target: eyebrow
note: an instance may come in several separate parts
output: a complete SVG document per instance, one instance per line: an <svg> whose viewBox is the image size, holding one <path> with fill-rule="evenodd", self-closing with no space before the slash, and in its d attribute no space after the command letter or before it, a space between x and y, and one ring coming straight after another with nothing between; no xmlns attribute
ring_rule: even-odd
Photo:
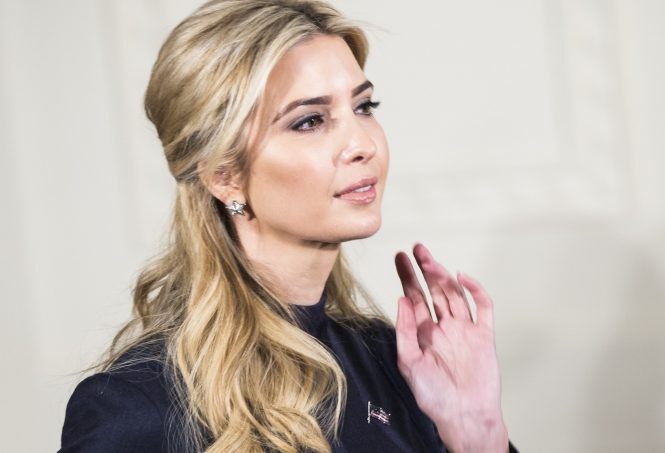
<svg viewBox="0 0 665 453"><path fill-rule="evenodd" d="M300 99L291 102L278 112L272 123L276 122L285 115L297 107L305 105L327 105L332 103L332 96L317 96L319 97ZM367 80L354 88L351 92L352 97L356 96L368 89L375 86L368 80Z"/></svg>

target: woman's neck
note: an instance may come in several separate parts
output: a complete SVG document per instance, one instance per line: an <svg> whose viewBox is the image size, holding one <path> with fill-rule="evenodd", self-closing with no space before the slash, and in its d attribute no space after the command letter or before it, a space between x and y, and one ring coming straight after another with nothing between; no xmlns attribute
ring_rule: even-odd
<svg viewBox="0 0 665 453"><path fill-rule="evenodd" d="M294 243L282 239L261 237L260 240L245 240L241 237L243 248L253 266L260 275L268 280L277 294L287 302L297 305L313 305L319 301L340 250L340 244L306 243Z"/></svg>

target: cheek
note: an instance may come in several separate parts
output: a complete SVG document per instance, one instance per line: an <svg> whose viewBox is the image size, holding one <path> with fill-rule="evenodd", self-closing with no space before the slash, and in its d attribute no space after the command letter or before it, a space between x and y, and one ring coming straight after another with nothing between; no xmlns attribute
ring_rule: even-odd
<svg viewBox="0 0 665 453"><path fill-rule="evenodd" d="M290 147L286 143L275 149L265 149L252 165L250 189L250 199L256 214L260 218L262 213L271 216L279 215L284 216L287 211L292 215L296 214L300 211L307 211L300 214L324 208L329 202L328 198L332 195L332 185L334 173L334 169L326 152L322 150L308 150L301 152L294 145Z"/></svg>
<svg viewBox="0 0 665 453"><path fill-rule="evenodd" d="M389 148L385 134L382 128L378 122L376 122L371 132L373 139L376 144L377 148L377 153L375 157L379 165L384 176L386 175L388 169L390 157Z"/></svg>
<svg viewBox="0 0 665 453"><path fill-rule="evenodd" d="M388 152L388 145L386 136L383 128L376 118L373 118L368 124L366 131L372 138L377 147L378 153L382 154L387 156Z"/></svg>

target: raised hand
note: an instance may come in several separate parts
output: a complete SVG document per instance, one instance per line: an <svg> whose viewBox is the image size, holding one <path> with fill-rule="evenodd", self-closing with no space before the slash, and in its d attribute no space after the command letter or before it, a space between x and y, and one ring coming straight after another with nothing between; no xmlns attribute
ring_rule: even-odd
<svg viewBox="0 0 665 453"><path fill-rule="evenodd" d="M456 279L440 264L435 261L424 245L416 244L413 253L426 281L432 300L438 323L432 319L424 294L408 256L402 252L396 254L395 263L406 297L400 297L396 324L397 338L398 367L412 391L419 406L436 424L440 437L448 449L456 453L465 451L482 452L506 452L508 448L508 435L502 417L500 397L500 377L495 344L492 301L480 284L470 277L459 272ZM477 320L473 319L463 288L467 288L475 301Z"/></svg>

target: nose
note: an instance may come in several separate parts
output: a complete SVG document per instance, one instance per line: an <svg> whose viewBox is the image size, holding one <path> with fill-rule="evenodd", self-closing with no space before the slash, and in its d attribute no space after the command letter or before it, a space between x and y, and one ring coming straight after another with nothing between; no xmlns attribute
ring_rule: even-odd
<svg viewBox="0 0 665 453"><path fill-rule="evenodd" d="M347 127L342 131L345 137L343 149L341 155L342 161L347 164L365 162L371 160L373 156L377 153L377 145L370 131L370 125L362 123L367 119L354 117L348 121Z"/></svg>

